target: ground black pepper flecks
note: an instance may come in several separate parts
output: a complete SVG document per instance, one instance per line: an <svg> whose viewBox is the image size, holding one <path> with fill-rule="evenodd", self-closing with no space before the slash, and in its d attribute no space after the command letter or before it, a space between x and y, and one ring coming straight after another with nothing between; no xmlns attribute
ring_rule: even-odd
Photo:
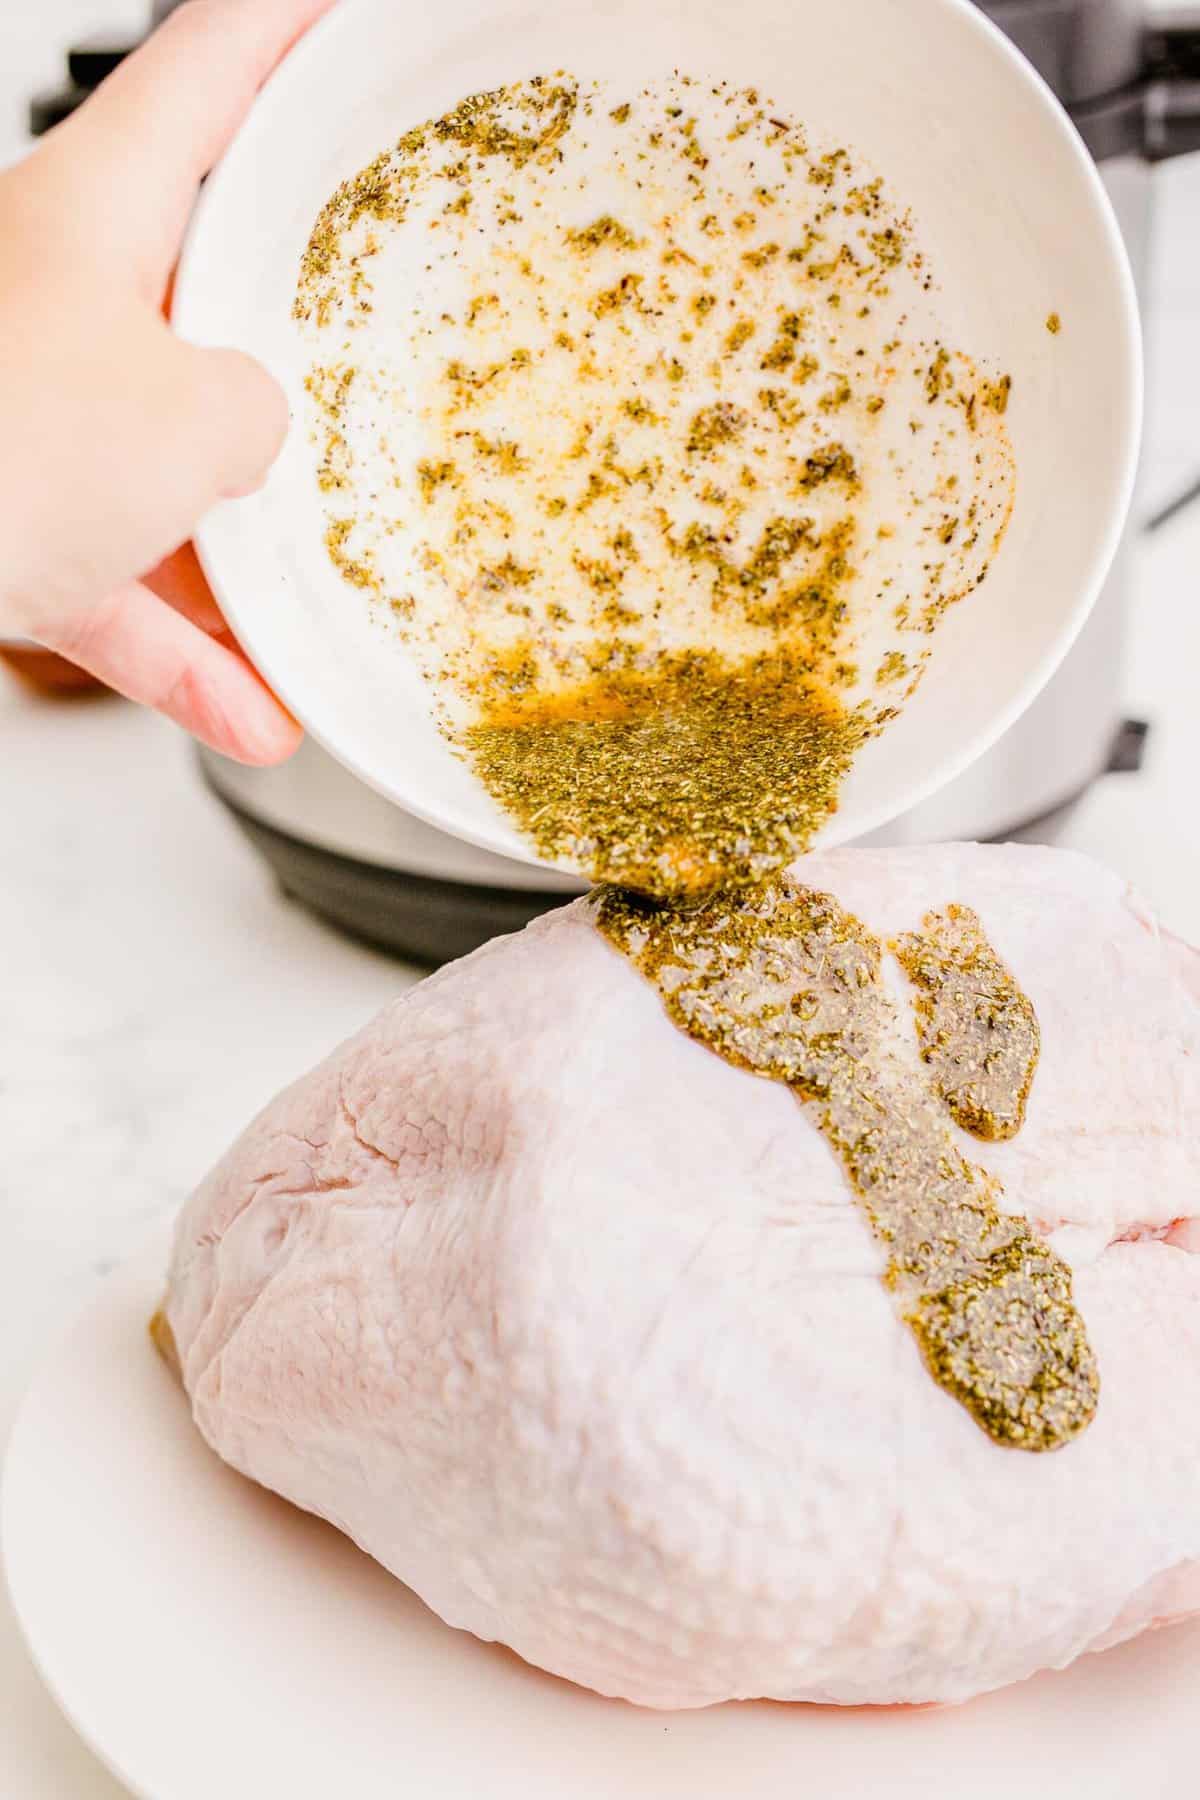
<svg viewBox="0 0 1200 1800"><path fill-rule="evenodd" d="M930 1374L998 1445L1030 1451L1058 1450L1089 1425L1100 1397L1097 1365L1073 1297L1070 1270L1022 1219L1003 1211L1000 1183L959 1153L937 1095L895 1052L896 1009L882 981L883 946L831 896L796 887L783 877L747 895L724 894L700 909L664 908L610 889L594 903L597 927L655 984L675 1025L737 1067L787 1084L829 1144L888 1258L884 1280L901 1317L913 1333Z"/></svg>

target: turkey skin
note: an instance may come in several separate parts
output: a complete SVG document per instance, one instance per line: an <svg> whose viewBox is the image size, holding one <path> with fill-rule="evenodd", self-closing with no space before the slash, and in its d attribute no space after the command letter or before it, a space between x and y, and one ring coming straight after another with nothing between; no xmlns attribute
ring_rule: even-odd
<svg viewBox="0 0 1200 1800"><path fill-rule="evenodd" d="M996 1444L931 1376L880 1279L886 1260L832 1151L786 1087L732 1067L671 1024L657 991L597 930L592 902L579 901L441 972L397 1001L257 1117L184 1209L171 1266L166 1314L198 1429L232 1467L346 1532L448 1622L600 1693L663 1709L752 1697L846 1703L959 1702L1200 1608L1200 954L1168 936L1118 880L1084 858L1030 847L955 847L814 854L791 877L833 896L886 943L949 903L971 908L1036 1009L1042 1045L1022 1130L1003 1143L956 1136L971 1159L1002 1182L1004 1203L1065 1259L1099 1373L1099 1405L1089 1427L1058 1451L1034 1454ZM903 974L890 959L898 1036L917 1041Z"/></svg>

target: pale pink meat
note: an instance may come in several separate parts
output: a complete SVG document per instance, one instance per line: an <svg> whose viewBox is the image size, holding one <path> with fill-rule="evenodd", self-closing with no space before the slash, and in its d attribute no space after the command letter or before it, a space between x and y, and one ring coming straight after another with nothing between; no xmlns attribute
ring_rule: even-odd
<svg viewBox="0 0 1200 1800"><path fill-rule="evenodd" d="M1061 1451L1037 1456L999 1447L930 1378L878 1278L882 1257L828 1147L785 1088L730 1068L669 1025L656 994L597 933L579 902L424 982L268 1107L199 1190L180 1222L168 1309L199 1429L234 1467L346 1531L450 1622L600 1692L659 1707L695 1707L736 1696L854 1702L959 1701L1200 1608L1200 1207L1200 955L1166 936L1114 878L1084 859L1040 849L959 847L814 855L798 868L886 937L952 900L972 907L1036 1005L1044 1043L1023 1132L1009 1144L962 1146L1003 1178L1008 1206L1027 1215L1066 1255L1102 1375L1101 1405L1092 1427Z"/></svg>

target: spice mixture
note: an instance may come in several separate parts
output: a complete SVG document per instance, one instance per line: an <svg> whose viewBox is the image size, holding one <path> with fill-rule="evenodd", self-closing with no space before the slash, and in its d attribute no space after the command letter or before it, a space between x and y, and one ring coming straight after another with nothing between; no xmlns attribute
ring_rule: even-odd
<svg viewBox="0 0 1200 1800"><path fill-rule="evenodd" d="M1002 1210L1000 1183L960 1154L936 1093L896 1051L897 1009L882 982L882 945L832 897L799 888L781 877L750 895L724 895L704 908L664 909L631 894L607 890L595 905L599 928L656 985L673 1023L737 1067L786 1083L831 1147L888 1258L884 1279L935 1380L1001 1445L1032 1451L1058 1449L1088 1425L1097 1407L1099 1385L1095 1360L1073 1299L1070 1270L1019 1218ZM1031 1075L1031 1008L987 945L975 915L954 909L927 929L950 934L946 955L952 963L974 958L996 1000L986 1028L996 1048L986 1095L996 1117L1019 1121Z"/></svg>
<svg viewBox="0 0 1200 1800"><path fill-rule="evenodd" d="M820 141L757 92L675 78L622 91L561 73L479 95L412 131L334 194L317 222L302 266L294 313L311 346L310 414L329 559L430 679L443 726L540 854L612 885L595 901L597 925L657 986L674 1023L739 1067L787 1083L827 1139L888 1256L885 1280L933 1375L998 1442L1031 1450L1058 1448L1088 1423L1097 1405L1097 1373L1064 1264L1002 1205L998 1183L959 1154L948 1117L985 1139L1019 1129L1040 1046L1035 1012L967 909L952 905L894 946L915 990L920 1066L899 1054L879 943L832 899L771 878L826 823L856 752L916 689L942 614L984 579L1013 505L1007 374L981 369L951 342L912 218L846 147Z"/></svg>
<svg viewBox="0 0 1200 1800"><path fill-rule="evenodd" d="M1040 1030L1032 1004L987 941L976 913L953 903L942 912L926 916L923 933L903 935L894 947L899 962L917 990L915 1009L921 1054L954 1120L963 1129L983 1140L1011 1139L1020 1129L1040 1050Z"/></svg>
<svg viewBox="0 0 1200 1800"><path fill-rule="evenodd" d="M317 222L301 270L294 312L310 348L309 406L327 551L355 603L367 604L428 676L442 723L502 805L545 856L667 898L761 876L808 842L836 806L838 786L862 740L883 728L920 680L941 614L983 579L1012 507L1013 473L1005 423L1008 377L979 368L952 343L914 223L883 182L837 142L823 143L756 92L676 76L638 90L556 74L477 96L410 132L333 195Z"/></svg>
<svg viewBox="0 0 1200 1800"><path fill-rule="evenodd" d="M913 694L944 610L983 581L1014 502L1007 373L979 368L950 339L912 217L846 147L821 143L758 93L676 77L633 91L555 74L476 96L407 134L329 199L304 256L294 313L312 348L307 387L328 558L432 681L442 725L542 855L612 885L595 902L598 928L655 984L677 1026L740 1068L787 1083L837 1156L888 1259L884 1278L934 1377L999 1443L1039 1452L1066 1444L1097 1411L1097 1370L1061 1259L1002 1207L999 1182L959 1153L951 1121L983 1139L1011 1138L1021 1125L1038 1055L1037 1015L967 907L949 906L892 946L916 993L919 1059L903 1054L880 943L834 900L772 878L827 822L857 750Z"/></svg>
<svg viewBox="0 0 1200 1800"><path fill-rule="evenodd" d="M594 877L678 902L701 899L720 888L753 884L793 857L829 814L863 732L862 724L808 681L804 664L782 653L728 666L714 652L692 651L661 655L650 674L619 669L549 696L535 694L492 705L464 735L478 771L508 812L522 820L544 857L588 868Z"/></svg>

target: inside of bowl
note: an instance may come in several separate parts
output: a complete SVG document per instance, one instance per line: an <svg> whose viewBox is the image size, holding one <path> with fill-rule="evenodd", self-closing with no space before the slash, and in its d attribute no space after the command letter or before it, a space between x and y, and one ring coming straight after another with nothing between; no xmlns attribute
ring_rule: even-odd
<svg viewBox="0 0 1200 1800"><path fill-rule="evenodd" d="M1009 531L984 583L942 622L926 678L899 718L861 753L822 841L841 841L875 828L957 773L1027 705L1071 641L1103 576L1127 501L1139 421L1136 318L1116 228L1086 154L1047 94L983 18L961 0L844 0L835 8L753 0L733 14L720 0L579 0L511 8L494 0L446 0L435 9L383 0L350 0L305 41L269 86L202 200L180 274L176 323L197 342L236 344L259 356L281 378L299 415L307 360L291 316L297 269L314 220L332 190L415 124L447 111L468 93L553 71L644 82L677 69L759 88L790 115L836 135L865 157L914 211L956 343L1012 373L1008 420L1017 466L1016 502ZM321 742L364 779L419 816L502 855L532 854L437 729L421 677L325 555L311 445L296 431L262 493L218 508L201 531L201 556L239 637L272 683Z"/></svg>

